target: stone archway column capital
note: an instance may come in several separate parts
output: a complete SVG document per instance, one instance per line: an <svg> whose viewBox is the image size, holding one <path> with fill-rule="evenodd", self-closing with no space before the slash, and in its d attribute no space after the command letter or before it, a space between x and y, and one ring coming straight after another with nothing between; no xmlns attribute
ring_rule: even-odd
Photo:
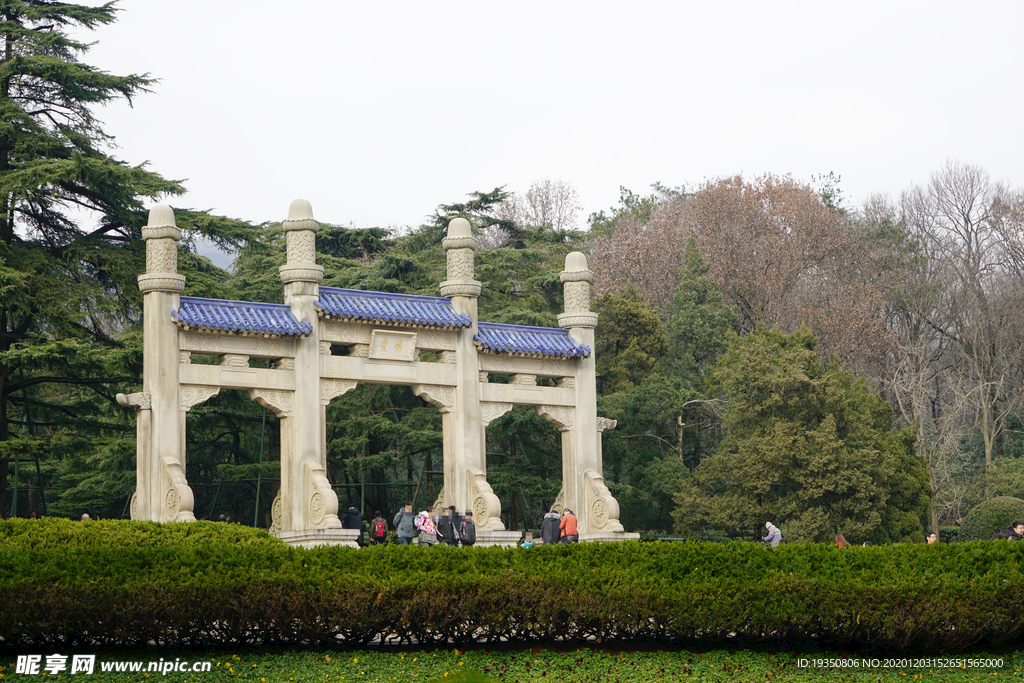
<svg viewBox="0 0 1024 683"><path fill-rule="evenodd" d="M126 407L133 407L137 410L150 410L152 405L151 395L147 392L137 392L130 394L117 393L115 397L119 405Z"/></svg>
<svg viewBox="0 0 1024 683"><path fill-rule="evenodd" d="M419 384L413 384L412 389L413 393L422 398L439 409L442 414L450 412L455 408L455 388L450 386Z"/></svg>

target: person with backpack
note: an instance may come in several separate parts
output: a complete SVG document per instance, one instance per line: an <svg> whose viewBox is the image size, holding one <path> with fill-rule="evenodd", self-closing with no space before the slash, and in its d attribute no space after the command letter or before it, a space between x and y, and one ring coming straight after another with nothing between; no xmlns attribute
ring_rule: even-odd
<svg viewBox="0 0 1024 683"><path fill-rule="evenodd" d="M381 515L381 510L375 511L375 517L371 524L371 537L373 545L383 545L387 543L388 525Z"/></svg>
<svg viewBox="0 0 1024 683"><path fill-rule="evenodd" d="M458 528L458 535L463 546L474 546L476 539L476 535L475 524L473 518L473 511L467 510L464 518Z"/></svg>

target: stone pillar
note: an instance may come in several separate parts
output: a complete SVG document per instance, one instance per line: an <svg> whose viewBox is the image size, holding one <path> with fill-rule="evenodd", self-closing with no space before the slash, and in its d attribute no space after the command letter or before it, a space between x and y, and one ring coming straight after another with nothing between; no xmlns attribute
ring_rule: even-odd
<svg viewBox="0 0 1024 683"><path fill-rule="evenodd" d="M607 425L598 423L596 404L596 363L594 349L597 314L590 311L591 285L593 277L584 255L579 252L572 252L566 256L565 269L559 277L564 286L565 312L558 316L560 327L567 329L576 343L589 347L592 351L588 357L579 361L573 388L575 395L575 409L572 415L563 415L555 421L562 433L563 455L563 489L565 506L573 510L578 519L581 540L609 538L613 535L621 536L623 529L618 519L618 505L604 484L600 438L600 431Z"/></svg>
<svg viewBox="0 0 1024 683"><path fill-rule="evenodd" d="M137 449L137 491L133 507L138 518L161 522L176 521L194 521L194 499L184 475L184 453L181 441L180 417L178 332L170 313L179 307L180 295L185 285L185 277L177 274L177 243L180 237L171 207L157 204L150 210L148 224L141 232L146 242L146 273L138 277L139 287L143 294L144 312L144 360L142 393L149 396L150 408L147 420L140 420L138 431L140 442ZM149 422L148 437L143 433L143 422Z"/></svg>
<svg viewBox="0 0 1024 683"><path fill-rule="evenodd" d="M277 535L295 544L306 545L310 535L341 528L338 512L338 499L327 479L322 459L322 420L320 378L321 350L319 340L319 325L314 304L319 294L319 284L323 278L323 268L315 263L315 234L319 227L308 200L296 200L291 203L287 219L281 223L287 239L287 263L278 270L284 286L284 300L297 320L311 321L314 330L308 335L297 339L294 363L294 392L277 406L281 427L281 524ZM270 396L268 392L253 391L265 402L278 401L284 397ZM340 538L331 540L329 534L319 533L320 542L340 542Z"/></svg>
<svg viewBox="0 0 1024 683"><path fill-rule="evenodd" d="M457 312L472 317L472 326L456 331L454 360L457 380L452 407L443 414L444 444L444 505L455 505L459 513L470 509L476 496L471 494L471 470L482 473L485 464L480 435L481 423L478 355L473 339L478 330L478 300L482 284L474 279L474 252L478 245L467 219L457 218L450 222L447 235L442 242L447 262L447 280L440 284L441 296L451 298L453 307ZM480 529L501 529L500 509L487 511L488 520L476 520Z"/></svg>

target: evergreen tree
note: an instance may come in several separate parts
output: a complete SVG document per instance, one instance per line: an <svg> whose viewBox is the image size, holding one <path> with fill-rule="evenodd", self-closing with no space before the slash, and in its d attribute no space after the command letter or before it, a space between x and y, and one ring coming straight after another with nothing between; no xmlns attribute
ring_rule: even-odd
<svg viewBox="0 0 1024 683"><path fill-rule="evenodd" d="M725 349L730 332L735 331L738 325L738 311L735 306L725 306L719 287L706 276L710 267L703 258L692 236L686 244L684 267L679 269L679 282L671 302L666 309L666 364L668 373L681 378L688 387L701 392L704 388L707 372Z"/></svg>
<svg viewBox="0 0 1024 683"><path fill-rule="evenodd" d="M735 340L716 366L715 377L730 400L723 424L727 434L713 456L703 461L677 498L676 520L681 529L692 532L715 530L723 532L760 529L766 521L773 521L793 540L824 541L841 532L852 541L867 540L881 524L889 493L887 482L896 468L895 457L886 447L885 435L890 427L892 410L862 382L854 381L850 373L822 365L816 358L816 340L807 327L788 335L759 328L752 334Z"/></svg>
<svg viewBox="0 0 1024 683"><path fill-rule="evenodd" d="M5 0L0 3L0 32L4 40L0 57L0 371L0 509L9 510L5 487L11 456L51 454L53 459L37 471L44 477L63 477L68 468L62 459L69 434L115 461L127 450L115 442L134 435L130 417L112 402L118 381L134 386L141 371L140 337L123 334L138 322L141 299L136 279L144 269L144 247L139 229L146 221L143 201L181 193L183 186L143 167L122 162L111 155L112 141L93 114L94 107L118 98L132 99L155 82L146 75L115 76L79 61L90 46L71 37L71 32L111 23L115 17L113 2L96 7L43 0ZM233 242L246 231L246 225L193 212L178 212L178 227L212 236L221 244ZM119 496L134 487L129 483L116 488ZM207 285L227 276L220 270ZM75 456L88 459L91 453L78 450ZM88 463L93 470L103 470L96 462ZM120 477L106 477L111 484Z"/></svg>
<svg viewBox="0 0 1024 683"><path fill-rule="evenodd" d="M649 375L661 373L660 362L664 351L665 329L656 311L630 287L620 294L606 295L597 301L594 307L599 316L595 336L598 394L606 394L627 390L642 384Z"/></svg>

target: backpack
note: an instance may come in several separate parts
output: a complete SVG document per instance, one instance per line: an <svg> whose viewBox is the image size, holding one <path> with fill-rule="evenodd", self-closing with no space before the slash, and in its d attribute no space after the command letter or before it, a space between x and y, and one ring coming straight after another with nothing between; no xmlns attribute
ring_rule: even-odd
<svg viewBox="0 0 1024 683"><path fill-rule="evenodd" d="M375 529L375 537L382 537L386 536L386 528L385 523L382 519L377 521Z"/></svg>

